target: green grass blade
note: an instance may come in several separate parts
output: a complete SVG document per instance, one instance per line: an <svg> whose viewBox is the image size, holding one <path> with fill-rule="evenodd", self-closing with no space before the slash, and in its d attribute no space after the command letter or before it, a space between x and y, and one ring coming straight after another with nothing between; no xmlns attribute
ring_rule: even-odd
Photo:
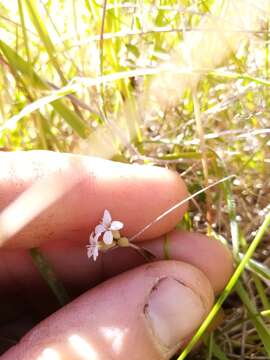
<svg viewBox="0 0 270 360"><path fill-rule="evenodd" d="M270 281L270 269L267 265L260 262L256 260L252 259L250 259L246 266L246 268L253 272L255 274L259 275L260 277ZM245 254L239 253L240 260L241 259L243 259L244 255Z"/></svg>
<svg viewBox="0 0 270 360"><path fill-rule="evenodd" d="M66 83L66 80L64 76L60 66L57 59L57 55L58 53L55 48L52 42L44 24L36 6L34 1L32 0L24 0L31 20L36 29L43 44L48 54L51 61L59 75L59 76L63 83Z"/></svg>
<svg viewBox="0 0 270 360"><path fill-rule="evenodd" d="M267 353L270 359L270 332L260 316L258 316L257 310L256 308L250 299L249 295L248 295L240 281L236 284L236 290L239 297L240 297L248 312L250 320L252 321L255 327Z"/></svg>
<svg viewBox="0 0 270 360"><path fill-rule="evenodd" d="M30 254L41 275L53 292L61 305L63 306L69 302L69 297L66 290L63 285L58 279L53 269L48 261L40 251L38 248L34 248L30 249Z"/></svg>
<svg viewBox="0 0 270 360"><path fill-rule="evenodd" d="M209 75L216 77L221 77L229 79L241 79L250 81L260 85L270 86L270 81L262 78L255 77L246 73L239 73L226 71L216 70L215 71L211 71L210 70Z"/></svg>
<svg viewBox="0 0 270 360"><path fill-rule="evenodd" d="M230 227L232 239L233 253L235 259L237 259L239 255L239 249L240 245L239 236L239 231L238 224L236 220L236 206L233 195L231 187L231 183L227 182L225 183L227 184L223 183L222 185L224 192L227 204L228 210L228 214L230 223ZM227 172L225 172L225 176L227 176Z"/></svg>
<svg viewBox="0 0 270 360"><path fill-rule="evenodd" d="M5 43L0 39L0 49L4 55L8 62L14 73L19 73L23 77L25 81L29 83L34 87L40 89L46 90L50 90L50 87L36 74L31 65L25 61L12 49ZM64 104L62 100L54 101L57 99L52 97L51 101L45 102L47 104L51 104L52 106L75 131L82 137L86 137L86 126L79 116L75 112L71 110ZM30 106L26 106L19 114L15 115L16 121L8 121L2 126L1 131L10 125L7 124L12 124L12 126L19 120L25 116L30 114L35 110L41 109L41 103L39 99L37 102L33 102Z"/></svg>
<svg viewBox="0 0 270 360"><path fill-rule="evenodd" d="M263 316L270 316L270 310L265 310L260 313L262 317Z"/></svg>
<svg viewBox="0 0 270 360"><path fill-rule="evenodd" d="M10 67L14 70L15 73L19 72L33 87L41 89L45 89L46 88L45 84L40 78L34 71L31 65L22 59L17 53L17 52L10 48L5 42L0 39L0 49L8 62Z"/></svg>
<svg viewBox="0 0 270 360"><path fill-rule="evenodd" d="M270 302L266 293L265 288L265 287L262 282L258 275L253 273L252 276L254 282L258 295L259 296L262 303L264 309L270 309Z"/></svg>
<svg viewBox="0 0 270 360"><path fill-rule="evenodd" d="M24 14L21 0L18 0L18 7L20 18L23 35L24 42L28 63L31 63L31 59L29 47L29 43L26 29L25 25Z"/></svg>
<svg viewBox="0 0 270 360"><path fill-rule="evenodd" d="M215 341L213 339L212 348L213 353L217 359L222 360L229 360L229 359L226 355L221 349Z"/></svg>
<svg viewBox="0 0 270 360"><path fill-rule="evenodd" d="M65 120L83 139L87 136L87 130L86 126L77 114L73 111L68 108L61 100L57 100L51 104L53 107Z"/></svg>
<svg viewBox="0 0 270 360"><path fill-rule="evenodd" d="M0 128L0 132L10 127L14 127L16 123L25 116L30 114L34 111L39 109L45 105L51 104L55 109L73 128L82 137L86 137L87 133L87 128L77 114L68 109L59 99L79 91L84 87L90 87L97 86L101 84L127 78L134 76L149 75L156 73L156 70L150 69L143 69L141 70L125 71L102 76L97 78L80 78L65 86L59 89L54 91L49 95L35 101L25 107L22 111L11 118ZM28 68L28 64L7 45L0 40L0 50L2 45L5 50L5 54L10 64L16 73L18 71L27 77L31 81L33 72L32 68ZM49 90L49 87L38 75L34 73L34 78L40 87L45 88Z"/></svg>
<svg viewBox="0 0 270 360"><path fill-rule="evenodd" d="M224 290L215 304L209 314L200 327L196 333L186 347L180 355L177 360L181 360L185 359L188 354L203 334L213 319L220 309L223 303L232 291L240 277L246 265L250 259L260 242L263 236L268 228L270 224L270 213L268 213L263 223L259 229L255 237L249 247L242 260L237 267L235 271Z"/></svg>
<svg viewBox="0 0 270 360"><path fill-rule="evenodd" d="M231 238L232 240L233 254L235 259L239 259L240 240L239 231L239 227L236 218L236 206L232 190L231 182L226 182L221 185L223 189L224 196L226 200L228 210L228 214L230 225ZM222 177L224 176L228 176L228 172L225 164L223 160L216 152L211 150L215 157L213 162L213 166L218 176Z"/></svg>
<svg viewBox="0 0 270 360"><path fill-rule="evenodd" d="M229 360L225 353L224 353L220 347L216 342L213 335L211 334L212 335L208 336L203 337L203 339L204 344L208 346L210 348L211 346L211 349L212 355L216 356L214 357L220 360ZM209 344L210 340L211 338L211 344ZM207 338L205 339L204 339L205 337Z"/></svg>

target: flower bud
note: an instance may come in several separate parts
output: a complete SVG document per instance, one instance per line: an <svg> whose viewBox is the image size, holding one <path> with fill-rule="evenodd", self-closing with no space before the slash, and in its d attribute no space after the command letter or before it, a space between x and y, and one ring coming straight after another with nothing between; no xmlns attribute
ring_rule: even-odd
<svg viewBox="0 0 270 360"><path fill-rule="evenodd" d="M129 245L129 239L125 237L121 237L117 242L118 246L123 247L128 247Z"/></svg>
<svg viewBox="0 0 270 360"><path fill-rule="evenodd" d="M111 231L114 239L120 239L121 236L119 231L117 230L113 230Z"/></svg>
<svg viewBox="0 0 270 360"><path fill-rule="evenodd" d="M104 251L105 251L115 246L116 244L116 243L114 240L111 244L107 244L103 243L103 242L99 244L100 249Z"/></svg>

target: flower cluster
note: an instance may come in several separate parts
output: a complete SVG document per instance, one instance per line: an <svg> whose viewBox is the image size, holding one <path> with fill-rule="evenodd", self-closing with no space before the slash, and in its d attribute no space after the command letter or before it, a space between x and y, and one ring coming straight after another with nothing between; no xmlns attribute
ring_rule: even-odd
<svg viewBox="0 0 270 360"><path fill-rule="evenodd" d="M95 262L98 256L99 250L106 250L116 245L117 245L117 240L120 239L120 235L119 230L123 229L123 223L119 221L112 221L112 217L108 210L105 210L101 223L95 227L95 231L90 234L89 245L87 245L87 255L90 259L92 256Z"/></svg>
<svg viewBox="0 0 270 360"><path fill-rule="evenodd" d="M125 237L121 237L119 230L123 229L123 223L119 221L113 221L110 212L105 209L101 223L95 227L95 230L90 234L89 241L89 245L87 245L87 254L88 258L93 258L94 262L96 260L100 251L105 251L111 248L116 247L129 247L135 249L147 261L152 261L156 259L156 258L151 252L132 243L129 239Z"/></svg>

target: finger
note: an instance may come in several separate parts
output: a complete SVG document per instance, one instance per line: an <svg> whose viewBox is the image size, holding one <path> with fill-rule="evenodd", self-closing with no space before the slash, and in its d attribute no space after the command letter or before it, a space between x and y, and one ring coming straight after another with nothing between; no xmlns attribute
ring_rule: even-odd
<svg viewBox="0 0 270 360"><path fill-rule="evenodd" d="M159 259L164 258L168 258L182 261L193 265L202 271L208 278L216 294L222 291L231 276L233 272L233 260L232 255L228 248L224 246L221 242L207 236L198 233L179 230L175 230L168 234L165 239L164 237L154 240L143 242L142 246L144 246L156 255Z"/></svg>
<svg viewBox="0 0 270 360"><path fill-rule="evenodd" d="M22 202L16 209L16 215L12 216L12 211L6 212L9 216L2 217L0 233L12 234L12 229L6 229L9 223L11 228L27 219L26 215L35 204L45 202L49 196L57 190L62 191L60 183L54 190L53 176L60 176L62 186L69 190L54 203L33 219L20 231L5 243L5 247L22 247L26 248L40 245L43 241L53 241L60 239L71 240L75 238L84 241L89 238L89 234L100 221L105 209L109 210L112 215L113 219L120 220L124 223L123 235L131 237L165 211L187 196L187 190L179 175L172 171L163 168L141 165L131 165L78 155L62 154L45 151L33 151L30 152L2 153L0 157L0 209L4 209L15 199L38 180L42 184L43 188L38 187L37 193L32 194L32 199L27 198L27 203ZM187 207L186 203L156 223L141 236L142 240L156 237L171 230L181 218Z"/></svg>
<svg viewBox="0 0 270 360"><path fill-rule="evenodd" d="M118 249L104 253L96 262L88 259L86 255L86 248L76 241L72 242L63 242L56 244L46 244L42 247L42 251L51 263L57 275L72 296L76 296L106 279L145 263L145 259L133 249L126 248ZM189 263L201 270L207 276L216 294L222 290L232 274L233 268L232 256L225 246L219 242L201 234L175 230L166 237L167 241L167 253L171 259L182 261ZM17 296L18 289L22 294L29 294L29 300L33 299L33 304L40 303L32 296L34 288L36 296L41 292L43 298L48 298L48 290L46 285L39 274L33 263L29 253L23 250L18 251L4 250L0 251L0 287L2 295L8 292L13 292ZM140 245L151 251L159 260L164 259L165 253L165 237L143 242Z"/></svg>
<svg viewBox="0 0 270 360"><path fill-rule="evenodd" d="M71 358L75 360L90 358L94 360L120 359L146 359L150 360L169 359L179 348L188 336L193 333L207 315L213 303L213 295L211 286L204 274L192 266L184 263L172 261L163 261L144 265L114 278L86 293L44 321L35 328L16 346L3 355L2 360L46 360L54 358L63 360Z"/></svg>

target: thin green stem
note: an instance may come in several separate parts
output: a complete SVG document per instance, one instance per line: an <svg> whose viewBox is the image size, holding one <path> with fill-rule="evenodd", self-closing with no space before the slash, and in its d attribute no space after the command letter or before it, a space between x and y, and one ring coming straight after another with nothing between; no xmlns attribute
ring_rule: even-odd
<svg viewBox="0 0 270 360"><path fill-rule="evenodd" d="M180 355L177 360L182 360L186 358L186 357L203 334L209 325L220 309L223 303L231 292L236 284L242 273L246 265L252 256L257 247L270 224L270 211L265 218L263 223L259 229L254 239L250 245L247 251L242 260L239 264L224 290L215 304L209 314L200 327L196 333L186 347Z"/></svg>
<svg viewBox="0 0 270 360"><path fill-rule="evenodd" d="M48 285L58 300L61 306L63 306L69 302L69 297L66 290L63 285L59 280L56 275L52 267L49 262L45 257L40 251L38 248L33 248L31 249L30 250L30 254L34 263L38 269L42 277Z"/></svg>

